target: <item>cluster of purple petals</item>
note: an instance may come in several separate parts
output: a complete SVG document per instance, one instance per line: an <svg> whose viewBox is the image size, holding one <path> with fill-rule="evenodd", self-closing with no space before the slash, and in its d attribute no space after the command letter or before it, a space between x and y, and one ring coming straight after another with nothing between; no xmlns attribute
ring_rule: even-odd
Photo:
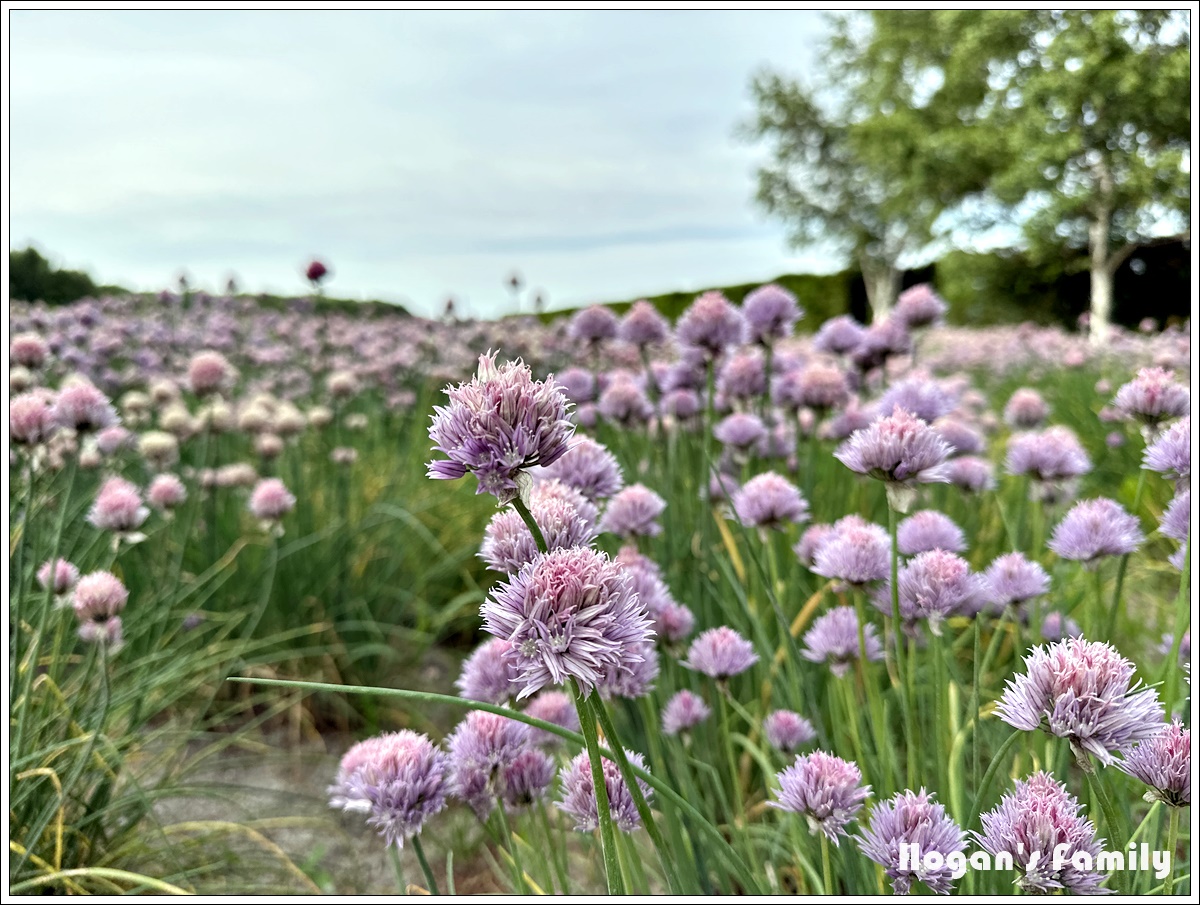
<svg viewBox="0 0 1200 905"><path fill-rule="evenodd" d="M1048 642L1057 642L1069 638L1081 637L1082 631L1078 623L1069 617L1056 611L1050 611L1044 618L1040 631L1041 637Z"/></svg>
<svg viewBox="0 0 1200 905"><path fill-rule="evenodd" d="M666 501L658 494L641 484L634 484L620 491L609 502L600 521L600 530L626 537L657 536L663 530L657 520L666 508Z"/></svg>
<svg viewBox="0 0 1200 905"><path fill-rule="evenodd" d="M119 532L132 532L144 523L149 514L149 509L143 505L141 493L137 486L124 478L113 476L106 480L100 489L89 512L87 519L92 526L100 530Z"/></svg>
<svg viewBox="0 0 1200 905"><path fill-rule="evenodd" d="M459 677L455 683L462 697L494 704L504 704L519 693L520 687L512 677L506 654L511 646L508 641L497 638L482 643L463 664Z"/></svg>
<svg viewBox="0 0 1200 905"><path fill-rule="evenodd" d="M946 302L926 282L911 287L899 294L894 310L891 315L911 330L934 326L942 322L949 308Z"/></svg>
<svg viewBox="0 0 1200 905"><path fill-rule="evenodd" d="M562 799L556 806L575 820L575 829L582 832L591 832L599 826L599 815L596 793L587 752L582 752L561 769L560 776ZM610 813L614 824L623 832L630 833L641 826L641 820L631 793L622 776L617 764L604 757L601 761ZM639 753L626 750L626 756L632 766L645 770L644 759ZM643 780L637 779L638 786L647 802L651 797L651 789Z"/></svg>
<svg viewBox="0 0 1200 905"><path fill-rule="evenodd" d="M803 312L792 293L775 284L769 284L758 288L747 294L742 303L742 311L748 330L748 341L766 344L791 335L797 321L803 316Z"/></svg>
<svg viewBox="0 0 1200 905"><path fill-rule="evenodd" d="M501 798L507 810L517 811L527 808L546 796L556 773L557 765L553 758L538 748L530 747L518 754L513 761L504 768Z"/></svg>
<svg viewBox="0 0 1200 905"><path fill-rule="evenodd" d="M816 574L854 586L860 587L887 579L890 574L891 542L886 531L879 526L862 520L855 516L848 516L833 525L830 533L819 540L812 554L812 571Z"/></svg>
<svg viewBox="0 0 1200 905"><path fill-rule="evenodd" d="M1092 864L1102 850L1103 840L1097 839L1095 826L1082 815L1080 803L1049 773L1040 772L1015 783L1013 791L1005 795L995 809L980 816L983 830L975 835L981 847L994 856L1005 853L1012 857L1014 866L1021 874L1016 883L1023 892L1038 894L1098 894L1106 892L1100 885L1106 878L1101 871L1080 869L1072 863L1073 855L1086 852ZM1056 860L1056 851L1063 856Z"/></svg>
<svg viewBox="0 0 1200 905"><path fill-rule="evenodd" d="M799 491L790 481L774 472L767 472L753 477L734 494L733 503L738 518L745 526L781 529L792 523L802 522L808 519L809 506Z"/></svg>
<svg viewBox="0 0 1200 905"><path fill-rule="evenodd" d="M992 489L996 486L993 464L988 460L974 456L963 456L951 459L946 468L947 480L953 485L969 493L980 493Z"/></svg>
<svg viewBox="0 0 1200 905"><path fill-rule="evenodd" d="M633 699L644 697L652 691L660 671L659 657L654 641L648 640L637 645L628 652L629 669L613 672L597 687L601 697L607 700L614 697Z"/></svg>
<svg viewBox="0 0 1200 905"><path fill-rule="evenodd" d="M65 595L73 588L80 578L80 571L74 564L62 558L55 560L49 560L42 564L36 574L39 585L44 589L50 590L56 595Z"/></svg>
<svg viewBox="0 0 1200 905"><path fill-rule="evenodd" d="M836 450L835 457L852 470L884 481L901 483L946 481L945 462L951 451L949 445L925 422L903 409L895 409L892 414L873 421L867 428L857 431Z"/></svg>
<svg viewBox="0 0 1200 905"><path fill-rule="evenodd" d="M1143 460L1146 469L1162 473L1177 482L1186 481L1190 475L1190 457L1191 441L1189 416L1181 419L1159 434L1145 450Z"/></svg>
<svg viewBox="0 0 1200 905"><path fill-rule="evenodd" d="M1130 514L1119 504L1107 498L1097 498L1078 502L1056 526L1047 547L1064 559L1077 560L1089 565L1106 556L1119 556L1133 552L1145 540L1138 519Z"/></svg>
<svg viewBox="0 0 1200 905"><path fill-rule="evenodd" d="M869 823L857 840L862 851L867 857L884 867L885 874L892 880L895 895L908 895L914 881L920 881L936 894L949 894L953 886L953 869L945 863L945 857L966 849L967 839L962 829L947 815L943 806L933 800L933 795L922 788L917 792L905 790L875 806L871 813ZM938 852L943 858L942 867L928 868L922 859L906 866L901 863L900 848L902 844L915 845L920 853Z"/></svg>
<svg viewBox="0 0 1200 905"><path fill-rule="evenodd" d="M932 425L942 438L952 449L952 456L956 457L981 453L986 450L986 443L982 434L972 425L951 415L938 418Z"/></svg>
<svg viewBox="0 0 1200 905"><path fill-rule="evenodd" d="M621 376L610 380L600 395L598 405L599 412L606 420L628 427L644 424L654 416L654 409L641 385L631 376L623 372Z"/></svg>
<svg viewBox="0 0 1200 905"><path fill-rule="evenodd" d="M643 347L664 343L669 336L670 326L667 320L652 304L645 300L637 300L630 308L619 324L618 337L623 341L639 347Z"/></svg>
<svg viewBox="0 0 1200 905"><path fill-rule="evenodd" d="M622 566L588 547L554 550L534 560L509 580L495 587L481 609L486 631L513 644L506 654L521 688L518 698L528 697L549 684L563 684L575 678L585 693L613 678L616 672L632 670L633 651L653 636L650 621Z"/></svg>
<svg viewBox="0 0 1200 905"><path fill-rule="evenodd" d="M842 356L850 353L860 344L866 328L849 315L839 315L824 321L813 338L813 348L833 355Z"/></svg>
<svg viewBox="0 0 1200 905"><path fill-rule="evenodd" d="M622 471L614 455L603 445L589 437L577 437L557 460L540 470L539 475L548 479L556 479L577 490L593 503L610 498L624 486Z"/></svg>
<svg viewBox="0 0 1200 905"><path fill-rule="evenodd" d="M805 635L802 656L809 661L827 664L835 677L843 678L854 663L860 658L859 623L854 609L849 606L838 606L817 619ZM883 660L883 650L874 625L868 622L863 627L863 646L868 661L877 662Z"/></svg>
<svg viewBox="0 0 1200 905"><path fill-rule="evenodd" d="M797 756L795 763L777 775L780 787L776 794L778 801L768 802L771 806L802 815L807 819L811 834L821 832L837 846L841 837L847 835L845 827L857 815L870 792L870 786L862 784L862 774L856 765L819 749L806 755Z"/></svg>
<svg viewBox="0 0 1200 905"><path fill-rule="evenodd" d="M923 510L915 513L901 521L897 528L897 542L899 552L907 557L936 549L957 553L963 552L967 547L964 532L948 516L935 510Z"/></svg>
<svg viewBox="0 0 1200 905"><path fill-rule="evenodd" d="M991 600L996 607L1002 609L1007 606L1018 605L1047 593L1050 587L1050 578L1040 564L1029 560L1021 552L1013 552L996 557L984 573Z"/></svg>
<svg viewBox="0 0 1200 905"><path fill-rule="evenodd" d="M1056 425L1039 432L1028 432L1015 434L1009 439L1006 460L1006 469L1012 475L1025 475L1042 482L1058 482L1078 477L1091 471L1093 465L1074 432L1065 426Z"/></svg>
<svg viewBox="0 0 1200 905"><path fill-rule="evenodd" d="M726 405L736 401L746 402L760 398L766 391L766 377L764 361L761 354L756 350L743 350L729 355L721 367L717 377L716 389L719 397Z"/></svg>
<svg viewBox="0 0 1200 905"><path fill-rule="evenodd" d="M1133 684L1134 665L1110 645L1075 637L1033 649L1025 659L1026 672L1010 679L995 710L1002 720L1016 728L1029 731L1041 728L1058 737L1067 738L1075 751L1090 753L1105 765L1114 762L1113 754L1153 735L1162 726L1163 710L1156 691Z"/></svg>
<svg viewBox="0 0 1200 905"><path fill-rule="evenodd" d="M898 576L898 597L901 620L906 629L913 629L919 621L925 620L935 635L941 635L941 622L953 614L973 615L980 609L987 597L986 584L981 576L971 571L968 563L960 557L943 550L933 550L919 554L900 568ZM882 585L874 599L880 610L886 614L891 614L891 594L887 585Z"/></svg>
<svg viewBox="0 0 1200 905"><path fill-rule="evenodd" d="M572 317L568 329L569 334L572 338L582 342L593 343L617 337L618 319L611 309L602 305L592 305L581 310Z"/></svg>
<svg viewBox="0 0 1200 905"><path fill-rule="evenodd" d="M537 544L530 530L519 513L509 507L494 514L485 531L485 537L479 552L480 558L492 569L509 574L517 572L539 555ZM590 545L598 533L597 525L581 517L575 506L563 499L538 494L539 489L545 484L537 484L531 496L529 511L550 550Z"/></svg>
<svg viewBox="0 0 1200 905"><path fill-rule="evenodd" d="M713 433L717 440L726 446L739 451L746 451L762 442L767 435L767 429L760 418L754 414L738 412L727 416L714 426Z"/></svg>
<svg viewBox="0 0 1200 905"><path fill-rule="evenodd" d="M545 690L533 697L525 707L523 712L527 715L578 733L580 728L579 717L572 699L566 694L556 690ZM561 740L558 736L538 728L531 727L531 738L534 744L541 745L560 744Z"/></svg>
<svg viewBox="0 0 1200 905"><path fill-rule="evenodd" d="M1117 765L1120 769L1143 782L1149 787L1147 800L1159 800L1172 807L1190 806L1191 768L1190 728L1185 728L1177 718L1169 724L1164 724L1156 734L1134 746Z"/></svg>
<svg viewBox="0 0 1200 905"><path fill-rule="evenodd" d="M594 401L596 392L596 380L591 371L578 367L569 367L555 375L555 379L571 402L578 404Z"/></svg>
<svg viewBox="0 0 1200 905"><path fill-rule="evenodd" d="M552 464L565 454L574 427L568 417L568 401L552 377L543 382L533 380L529 368L518 361L496 366L495 353L480 356L478 373L471 381L446 389L450 404L436 407L429 432L435 448L449 458L429 463L428 473L431 478L456 479L471 473L478 477L478 493L489 492L505 503L518 494L517 476L532 466Z"/></svg>
<svg viewBox="0 0 1200 905"><path fill-rule="evenodd" d="M780 709L771 712L763 719L763 731L768 744L780 752L789 753L816 739L816 733L810 722L801 715L793 711Z"/></svg>
<svg viewBox="0 0 1200 905"><path fill-rule="evenodd" d="M1152 426L1173 418L1189 414L1190 394L1187 387L1174 381L1172 372L1162 368L1154 367L1141 369L1133 380L1120 387L1114 399L1114 405L1124 415Z"/></svg>
<svg viewBox="0 0 1200 905"><path fill-rule="evenodd" d="M716 357L732 346L739 346L745 341L747 330L743 314L720 292L710 291L699 295L678 319L675 331L677 341L682 345L700 349L709 357Z"/></svg>
<svg viewBox="0 0 1200 905"><path fill-rule="evenodd" d="M759 659L751 643L730 627L722 626L702 632L690 646L687 658L682 665L717 679L724 679L745 671L755 664Z"/></svg>
<svg viewBox="0 0 1200 905"><path fill-rule="evenodd" d="M707 719L711 714L711 709L699 696L688 690L684 689L672 696L663 708L661 717L663 734L673 736L691 729Z"/></svg>
<svg viewBox="0 0 1200 905"><path fill-rule="evenodd" d="M504 791L504 773L532 744L530 727L523 723L487 711L471 711L445 741L450 759L450 778L452 794L472 807L481 820L486 818Z"/></svg>
<svg viewBox="0 0 1200 905"><path fill-rule="evenodd" d="M952 412L956 406L957 400L945 390L941 384L923 377L911 377L893 384L879 399L879 410L885 412L891 412L897 408L902 409L931 424L938 419Z"/></svg>
<svg viewBox="0 0 1200 905"><path fill-rule="evenodd" d="M1004 408L1003 416L1006 423L1015 428L1023 430L1028 430L1040 427L1046 420L1049 414L1048 406L1039 392L1031 388L1017 388L1009 399Z"/></svg>

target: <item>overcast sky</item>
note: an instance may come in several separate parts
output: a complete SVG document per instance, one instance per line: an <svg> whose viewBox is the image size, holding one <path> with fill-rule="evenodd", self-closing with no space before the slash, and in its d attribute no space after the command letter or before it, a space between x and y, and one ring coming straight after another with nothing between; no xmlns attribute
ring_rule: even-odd
<svg viewBox="0 0 1200 905"><path fill-rule="evenodd" d="M299 293L306 288L298 272L316 254L333 266L329 294L403 301L419 313L435 313L450 294L467 313L489 316L512 309L503 282L515 269L555 307L841 267L826 249L789 250L782 226L753 207L755 150L736 139L735 126L751 113L748 85L753 71L765 65L799 76L811 71L824 17L810 12L125 12L11 11L11 245L34 242L60 264L88 269L96 279L143 289L162 289L184 268L200 286L215 289L234 273L245 290Z"/></svg>

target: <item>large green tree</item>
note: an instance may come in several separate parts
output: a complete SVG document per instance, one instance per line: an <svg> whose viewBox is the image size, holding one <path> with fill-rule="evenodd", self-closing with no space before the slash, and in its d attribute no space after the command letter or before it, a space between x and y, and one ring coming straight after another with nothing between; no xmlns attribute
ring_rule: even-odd
<svg viewBox="0 0 1200 905"><path fill-rule="evenodd" d="M842 40L843 62L857 74L858 120L868 124L886 123L897 116L917 115L932 131L922 143L923 172L936 174L941 160L950 163L952 176L914 187L946 208L983 213L976 226L1008 222L1020 228L1027 250L1034 260L1058 257L1090 270L1091 339L1104 343L1109 332L1114 274L1141 245L1190 237L1190 21L1186 12L1165 10L874 11L857 41Z"/></svg>

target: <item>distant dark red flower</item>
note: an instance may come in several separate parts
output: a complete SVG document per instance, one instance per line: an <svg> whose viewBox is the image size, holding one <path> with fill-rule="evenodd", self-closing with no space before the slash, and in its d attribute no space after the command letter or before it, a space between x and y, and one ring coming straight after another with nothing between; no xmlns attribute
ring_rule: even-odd
<svg viewBox="0 0 1200 905"><path fill-rule="evenodd" d="M313 259L307 266L305 272L306 279L315 284L319 284L329 273L328 267L321 260Z"/></svg>

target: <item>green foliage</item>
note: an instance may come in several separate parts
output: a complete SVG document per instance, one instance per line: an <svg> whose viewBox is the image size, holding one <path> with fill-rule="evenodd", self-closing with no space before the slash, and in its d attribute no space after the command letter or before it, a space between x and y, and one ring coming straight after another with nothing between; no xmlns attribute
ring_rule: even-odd
<svg viewBox="0 0 1200 905"><path fill-rule="evenodd" d="M83 272L56 268L35 248L31 246L21 250L10 250L10 298L31 301L41 300L51 304L64 304L86 297L96 295L100 290L116 289L120 287L98 287L89 275Z"/></svg>

